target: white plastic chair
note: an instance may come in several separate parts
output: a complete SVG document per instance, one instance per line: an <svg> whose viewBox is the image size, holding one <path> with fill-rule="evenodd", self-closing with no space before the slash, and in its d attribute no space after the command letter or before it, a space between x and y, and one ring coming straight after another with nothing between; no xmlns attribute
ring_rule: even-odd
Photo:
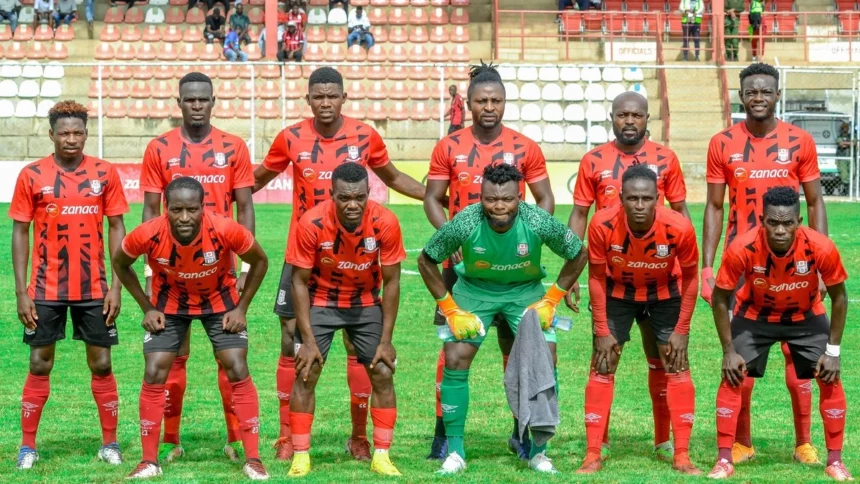
<svg viewBox="0 0 860 484"><path fill-rule="evenodd" d="M42 84L39 94L41 98L56 98L61 96L62 92L62 87L59 81L55 80L45 80Z"/></svg>
<svg viewBox="0 0 860 484"><path fill-rule="evenodd" d="M515 123L505 123L504 126L514 131L519 132L520 132L519 125Z"/></svg>
<svg viewBox="0 0 860 484"><path fill-rule="evenodd" d="M603 81L608 82L621 82L623 79L623 70L619 67L603 67L602 77Z"/></svg>
<svg viewBox="0 0 860 484"><path fill-rule="evenodd" d="M52 61L47 64L44 69L43 76L46 79L53 79L58 80L64 78L64 67L56 61Z"/></svg>
<svg viewBox="0 0 860 484"><path fill-rule="evenodd" d="M549 103L544 106L542 113L542 117L543 121L548 122L562 122L564 119L564 114L560 104L556 103Z"/></svg>
<svg viewBox="0 0 860 484"><path fill-rule="evenodd" d="M5 99L0 99L0 118L12 118L15 113L15 107L11 100Z"/></svg>
<svg viewBox="0 0 860 484"><path fill-rule="evenodd" d="M644 85L645 84L638 83L631 85L628 90L631 91L636 92L640 94L647 99L648 95L647 96L647 91Z"/></svg>
<svg viewBox="0 0 860 484"><path fill-rule="evenodd" d="M506 101L515 101L519 99L519 88L517 84L513 82L504 82L503 84L505 89L506 97Z"/></svg>
<svg viewBox="0 0 860 484"><path fill-rule="evenodd" d="M543 86L541 93L541 99L545 101L549 101L556 102L561 101L563 97L562 89L559 85L554 83L550 83Z"/></svg>
<svg viewBox="0 0 860 484"><path fill-rule="evenodd" d="M40 92L40 87L38 82L32 79L28 79L21 82L19 86L18 93L18 98L37 98Z"/></svg>
<svg viewBox="0 0 860 484"><path fill-rule="evenodd" d="M577 67L566 66L561 68L559 75L561 81L566 82L579 82L581 79L580 73L580 69Z"/></svg>
<svg viewBox="0 0 860 484"><path fill-rule="evenodd" d="M608 140L606 129L601 125L593 125L589 127L587 135L589 140L593 144L599 144L606 143Z"/></svg>
<svg viewBox="0 0 860 484"><path fill-rule="evenodd" d="M584 92L580 84L567 84L564 89L563 93L563 97L564 101L573 102L578 102L584 100Z"/></svg>
<svg viewBox="0 0 860 484"><path fill-rule="evenodd" d="M624 70L623 77L624 80L630 82L639 82L644 80L644 74L642 70L634 67L635 68L627 68Z"/></svg>
<svg viewBox="0 0 860 484"><path fill-rule="evenodd" d="M20 62L11 60L8 60L3 62L0 66L0 78L9 79L15 79L21 76L22 68Z"/></svg>
<svg viewBox="0 0 860 484"><path fill-rule="evenodd" d="M32 118L36 116L37 111L35 103L32 100L27 99L23 100L20 100L16 106L14 116L17 118Z"/></svg>
<svg viewBox="0 0 860 484"><path fill-rule="evenodd" d="M527 83L522 85L520 89L519 96L521 100L530 101L539 101L541 98L541 93L540 89L537 84L533 83Z"/></svg>
<svg viewBox="0 0 860 484"><path fill-rule="evenodd" d="M585 121L585 112L581 104L569 104L565 109L563 115L564 120L568 122L581 122Z"/></svg>
<svg viewBox="0 0 860 484"><path fill-rule="evenodd" d="M324 25L328 22L328 18L325 10L317 7L318 8L311 8L308 14L308 19L307 23L310 25Z"/></svg>
<svg viewBox="0 0 860 484"><path fill-rule="evenodd" d="M606 110L602 104L591 104L587 109L585 114L586 120L595 123L601 123L605 122L607 118L607 114Z"/></svg>
<svg viewBox="0 0 860 484"><path fill-rule="evenodd" d="M151 1L149 5L153 5L146 11L144 23L149 24L163 24L165 21L165 15L164 11Z"/></svg>
<svg viewBox="0 0 860 484"><path fill-rule="evenodd" d="M538 75L539 80L543 82L557 82L560 76L558 68L554 66L544 66L539 68Z"/></svg>
<svg viewBox="0 0 860 484"><path fill-rule="evenodd" d="M524 82L533 82L538 80L538 70L534 67L519 67L517 70L517 80Z"/></svg>
<svg viewBox="0 0 860 484"><path fill-rule="evenodd" d="M16 98L18 93L18 85L16 81L9 79L5 79L0 82L0 98Z"/></svg>
<svg viewBox="0 0 860 484"><path fill-rule="evenodd" d="M530 124L523 127L522 134L527 137L533 140L534 142L539 143L543 141L542 136L542 131L540 126L534 124Z"/></svg>
<svg viewBox="0 0 860 484"><path fill-rule="evenodd" d="M330 10L327 18L327 23L330 25L343 25L347 24L347 15L344 9L339 8L335 8Z"/></svg>
<svg viewBox="0 0 860 484"><path fill-rule="evenodd" d="M547 125L544 127L543 138L544 143L563 143L565 140L565 135L564 128L559 125Z"/></svg>
<svg viewBox="0 0 860 484"><path fill-rule="evenodd" d="M584 82L598 82L602 80L601 75L599 67L586 67L581 69L581 80Z"/></svg>
<svg viewBox="0 0 860 484"><path fill-rule="evenodd" d="M600 102L606 99L605 91L602 85L598 83L590 84L586 87L584 94L585 99L587 100Z"/></svg>
<svg viewBox="0 0 860 484"><path fill-rule="evenodd" d="M50 100L43 100L38 103L36 116L40 118L47 118L50 110L54 105L56 101Z"/></svg>
<svg viewBox="0 0 860 484"><path fill-rule="evenodd" d="M27 61L24 65L22 71L21 77L28 79L41 79L43 75L43 70L42 66L39 62L35 61Z"/></svg>
<svg viewBox="0 0 860 484"><path fill-rule="evenodd" d="M575 144L584 144L587 140L586 133L583 127L578 125L569 125L565 130L565 142Z"/></svg>
<svg viewBox="0 0 860 484"><path fill-rule="evenodd" d="M520 118L520 110L518 105L513 103L505 105L505 111L502 120L505 121L518 121Z"/></svg>
<svg viewBox="0 0 860 484"><path fill-rule="evenodd" d="M500 65L497 70L503 81L515 81L517 78L516 68L511 65Z"/></svg>
<svg viewBox="0 0 860 484"><path fill-rule="evenodd" d="M536 122L541 120L541 109L539 105L534 103L524 104L520 110L520 120L528 122Z"/></svg>
<svg viewBox="0 0 860 484"><path fill-rule="evenodd" d="M605 94L606 100L612 101L619 95L626 92L624 85L619 83L610 84L606 87Z"/></svg>

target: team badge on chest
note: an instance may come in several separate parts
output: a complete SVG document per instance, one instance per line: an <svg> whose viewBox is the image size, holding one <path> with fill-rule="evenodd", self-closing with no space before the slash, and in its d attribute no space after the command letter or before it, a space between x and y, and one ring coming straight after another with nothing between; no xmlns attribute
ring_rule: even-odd
<svg viewBox="0 0 860 484"><path fill-rule="evenodd" d="M214 167L219 168L223 168L227 166L227 163L226 158L224 153L215 153L214 162Z"/></svg>
<svg viewBox="0 0 860 484"><path fill-rule="evenodd" d="M102 195L101 194L103 189L103 185L101 184L100 180L90 180L90 187L91 189L90 194L96 196Z"/></svg>
<svg viewBox="0 0 860 484"><path fill-rule="evenodd" d="M800 275L804 275L809 273L809 269L807 261L796 261L796 273Z"/></svg>
<svg viewBox="0 0 860 484"><path fill-rule="evenodd" d="M517 255L520 257L524 257L529 255L529 247L527 243L521 243L517 245Z"/></svg>
<svg viewBox="0 0 860 484"><path fill-rule="evenodd" d="M377 243L375 237L368 237L364 239L365 243L365 250L368 252L372 252L376 250L377 248Z"/></svg>
<svg viewBox="0 0 860 484"><path fill-rule="evenodd" d="M783 164L789 163L790 159L789 150L787 149L778 149L778 154L777 161Z"/></svg>
<svg viewBox="0 0 860 484"><path fill-rule="evenodd" d="M509 152L505 152L503 155L503 162L506 164L510 165L514 165L514 154Z"/></svg>
<svg viewBox="0 0 860 484"><path fill-rule="evenodd" d="M348 146L348 156L347 161L358 161L360 158L360 152L358 147L356 146Z"/></svg>
<svg viewBox="0 0 860 484"><path fill-rule="evenodd" d="M203 253L204 259L204 265L211 265L216 263L217 261L216 251L207 251Z"/></svg>
<svg viewBox="0 0 860 484"><path fill-rule="evenodd" d="M656 256L660 258L664 258L669 256L669 246L667 245L657 245L656 248Z"/></svg>

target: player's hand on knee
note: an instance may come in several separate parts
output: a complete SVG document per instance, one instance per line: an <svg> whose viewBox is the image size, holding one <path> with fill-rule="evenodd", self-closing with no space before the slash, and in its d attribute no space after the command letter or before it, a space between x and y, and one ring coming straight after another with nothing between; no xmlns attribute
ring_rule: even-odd
<svg viewBox="0 0 860 484"><path fill-rule="evenodd" d="M29 330L35 330L37 325L38 316L36 310L35 304L28 294L22 294L17 297L17 311L18 317L22 324Z"/></svg>
<svg viewBox="0 0 860 484"><path fill-rule="evenodd" d="M840 357L823 354L817 362L815 374L817 378L824 383L829 384L834 383L840 379L841 367L841 362Z"/></svg>
<svg viewBox="0 0 860 484"><path fill-rule="evenodd" d="M247 326L247 322L245 313L237 308L224 314L222 324L224 331L230 333L238 333L245 330Z"/></svg>
<svg viewBox="0 0 860 484"><path fill-rule="evenodd" d="M162 331L165 327L166 321L165 316L162 312L155 309L150 309L145 314L142 325L145 330L152 333Z"/></svg>
<svg viewBox="0 0 860 484"><path fill-rule="evenodd" d="M688 346L689 336L685 334L679 334L673 331L669 338L666 353L669 372L676 373L689 369L688 356L687 350Z"/></svg>
<svg viewBox="0 0 860 484"><path fill-rule="evenodd" d="M392 343L380 343L377 348L375 355L370 365L370 369L375 368L378 362L382 361L390 370L392 374L395 372L396 362L396 351Z"/></svg>
<svg viewBox="0 0 860 484"><path fill-rule="evenodd" d="M712 295L715 285L715 279L713 273L713 268L708 267L703 269L701 273L702 281L700 295L709 305L712 305Z"/></svg>
<svg viewBox="0 0 860 484"><path fill-rule="evenodd" d="M121 290L118 286L116 289L113 288L109 291L104 299L103 311L103 315L105 315L105 322L107 326L113 326L120 312L121 306Z"/></svg>
<svg viewBox="0 0 860 484"><path fill-rule="evenodd" d="M618 345L615 337L610 334L606 336L599 336L594 339L594 349L592 361L592 367L597 373L604 374L609 373L612 368L612 363L611 354L614 353L620 356L621 349Z"/></svg>
<svg viewBox="0 0 860 484"><path fill-rule="evenodd" d="M744 359L737 353L733 351L724 354L722 365L722 376L724 380L728 382L731 386L736 387L740 385L745 377L746 367Z"/></svg>
<svg viewBox="0 0 860 484"><path fill-rule="evenodd" d="M580 286L578 282L574 282L570 290L565 296L564 300L567 307L576 313L579 313L580 293Z"/></svg>
<svg viewBox="0 0 860 484"><path fill-rule="evenodd" d="M295 360L295 368L297 373L303 382L307 381L310 374L311 367L316 362L321 368L325 362L315 342L310 342L308 343L302 343L296 353Z"/></svg>

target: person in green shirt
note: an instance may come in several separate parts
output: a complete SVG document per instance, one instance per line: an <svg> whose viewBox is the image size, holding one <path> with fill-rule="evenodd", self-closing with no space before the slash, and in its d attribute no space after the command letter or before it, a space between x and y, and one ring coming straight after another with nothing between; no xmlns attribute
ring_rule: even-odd
<svg viewBox="0 0 860 484"><path fill-rule="evenodd" d="M682 43L684 61L688 61L689 47L690 40L694 41L695 51L695 60L699 62L700 42L700 32L704 9L704 0L681 0L679 9L682 16L683 44Z"/></svg>
<svg viewBox="0 0 860 484"><path fill-rule="evenodd" d="M242 42L246 45L250 43L251 41L248 31L250 24L250 19L243 11L243 6L240 2L236 7L235 11L230 18L230 24L232 28L238 35L240 42Z"/></svg>
<svg viewBox="0 0 860 484"><path fill-rule="evenodd" d="M587 254L580 239L566 226L540 207L520 201L519 188L523 175L515 166L501 163L487 166L483 173L480 202L469 206L439 228L427 243L418 259L418 267L425 284L437 302L453 335L446 340L444 347L446 361L441 386L441 402L449 453L439 473L450 474L465 471L464 431L469 403L469 368L485 336L483 321L490 323L498 313L503 315L514 334L526 309L536 309L555 362L556 358L556 337L552 324L555 308L581 273L587 261ZM548 275L540 260L543 244L565 260L556 282L545 292L541 281ZM459 278L453 289L453 296L447 291L438 265L455 253L462 248L462 262L455 267ZM529 467L540 472L557 473L546 453L546 445L538 446L533 443L529 457Z"/></svg>
<svg viewBox="0 0 860 484"><path fill-rule="evenodd" d="M745 4L744 0L725 0L724 7L725 16L724 17L724 28L726 55L726 61L738 61L739 39L739 32L740 16L745 9Z"/></svg>
<svg viewBox="0 0 860 484"><path fill-rule="evenodd" d="M760 54L763 54L764 48L764 39L759 37L765 33L765 29L762 25L762 15L764 10L765 0L750 0L749 24L748 31L751 38L752 53L753 57L753 62L758 62Z"/></svg>

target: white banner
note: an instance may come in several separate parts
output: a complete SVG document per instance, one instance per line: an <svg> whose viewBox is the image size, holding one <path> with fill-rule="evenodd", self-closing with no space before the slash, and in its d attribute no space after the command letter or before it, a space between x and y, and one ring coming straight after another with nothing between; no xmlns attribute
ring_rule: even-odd
<svg viewBox="0 0 860 484"><path fill-rule="evenodd" d="M860 42L850 42L834 41L836 42L816 43L808 43L808 57L811 62L824 63L843 62L860 61Z"/></svg>
<svg viewBox="0 0 860 484"><path fill-rule="evenodd" d="M641 63L656 62L657 58L657 51L656 42L609 42L608 47L604 45L605 62L626 62Z"/></svg>

